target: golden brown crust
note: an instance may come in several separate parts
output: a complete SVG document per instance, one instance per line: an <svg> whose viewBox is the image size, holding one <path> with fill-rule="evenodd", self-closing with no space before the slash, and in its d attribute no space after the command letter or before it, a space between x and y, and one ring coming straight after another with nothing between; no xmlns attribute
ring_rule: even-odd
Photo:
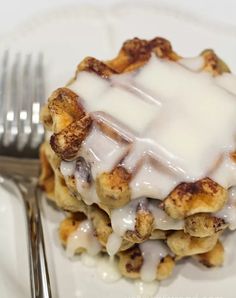
<svg viewBox="0 0 236 298"><path fill-rule="evenodd" d="M82 221L86 219L86 216L82 213L74 213L69 217L65 218L60 224L59 229L59 236L61 241L64 246L66 246L68 237L74 232L76 231Z"/></svg>
<svg viewBox="0 0 236 298"><path fill-rule="evenodd" d="M154 229L151 234L150 237L150 239L157 240L165 240L170 232L168 231L156 229Z"/></svg>
<svg viewBox="0 0 236 298"><path fill-rule="evenodd" d="M78 95L74 93L74 92L67 88L59 88L53 92L48 101L48 110L52 119L53 123L53 130L54 134L59 132L70 124L75 120L82 118L85 114L84 110L82 108L79 104L79 99Z"/></svg>
<svg viewBox="0 0 236 298"><path fill-rule="evenodd" d="M216 233L211 236L202 238L190 236L189 234L185 233L182 231L176 231L167 237L167 243L172 252L178 256L189 256L193 255L207 252L211 250L215 245L218 239L220 233Z"/></svg>
<svg viewBox="0 0 236 298"><path fill-rule="evenodd" d="M61 132L53 134L50 140L50 142L51 146L55 153L56 153L64 160L70 160L74 158L78 152L79 149L82 142L88 134L92 121L90 117L86 114L84 117L80 119L73 122L61 131Z"/></svg>
<svg viewBox="0 0 236 298"><path fill-rule="evenodd" d="M157 37L149 41L137 38L134 38L125 42L119 52L118 56L114 59L106 62L107 65L119 73L125 72L132 71L144 65L148 61L151 56L152 51L156 55L161 58L165 58L176 61L179 59L179 56L173 52L171 45L169 41L161 37Z"/></svg>
<svg viewBox="0 0 236 298"><path fill-rule="evenodd" d="M175 265L175 263L174 258L168 255L164 257L159 264L157 270L157 280L163 280L169 277L173 272Z"/></svg>
<svg viewBox="0 0 236 298"><path fill-rule="evenodd" d="M201 254L195 256L196 259L205 266L209 268L211 267L215 267L222 266L224 262L224 248L221 242L218 240L216 244L213 248L213 249L208 252Z"/></svg>
<svg viewBox="0 0 236 298"><path fill-rule="evenodd" d="M136 214L135 223L135 227L134 231L127 231L124 236L125 239L131 242L135 243L139 243L143 242L148 239L151 235L153 229L154 219L153 215L152 214L149 210L141 209L138 208Z"/></svg>
<svg viewBox="0 0 236 298"><path fill-rule="evenodd" d="M46 105L42 107L40 113L40 121L43 123L44 127L47 131L53 131L53 120L49 110L48 105Z"/></svg>
<svg viewBox="0 0 236 298"><path fill-rule="evenodd" d="M92 72L98 75L103 78L108 78L113 74L117 73L115 70L110 68L107 64L96 59L92 57L86 57L78 66L76 76L79 72L83 71Z"/></svg>
<svg viewBox="0 0 236 298"><path fill-rule="evenodd" d="M93 204L89 209L88 213L89 217L93 224L95 230L96 236L98 240L103 247L106 247L107 242L109 237L112 232L111 223L110 219L107 213L98 207L97 205ZM121 246L119 250L120 251L125 250L133 246L133 243L123 239Z"/></svg>
<svg viewBox="0 0 236 298"><path fill-rule="evenodd" d="M236 152L231 152L230 155L231 160L235 162L236 164Z"/></svg>
<svg viewBox="0 0 236 298"><path fill-rule="evenodd" d="M230 70L226 63L217 56L213 50L209 49L205 50L200 54L203 56L205 63L204 68L203 66L204 71L210 72L213 76L217 76L222 74L226 72L230 72Z"/></svg>
<svg viewBox="0 0 236 298"><path fill-rule="evenodd" d="M79 104L79 96L70 89L65 87L61 88L59 88L54 91L50 97L48 102L48 106L50 111L53 115L59 115L62 113L60 112L65 112L75 119L80 119L85 113L83 109Z"/></svg>
<svg viewBox="0 0 236 298"><path fill-rule="evenodd" d="M141 252L138 246L135 246L123 252L121 252L117 255L119 255L119 269L123 276L133 279L139 278L140 276L140 271L143 263L143 259L141 253Z"/></svg>
<svg viewBox="0 0 236 298"><path fill-rule="evenodd" d="M53 149L58 156L62 159L70 159L76 156L79 149L81 143L87 135L92 122L92 120L89 115L85 113L79 103L79 97L74 92L67 88L58 88L50 97L48 103L48 108L44 110L42 115L42 119L46 121L45 126L51 126L54 133L51 138L50 142Z"/></svg>
<svg viewBox="0 0 236 298"><path fill-rule="evenodd" d="M119 268L123 276L127 277L128 278L135 279L140 278L140 274L141 268L143 264L143 258L140 250L138 246L135 246L125 251L119 253ZM163 258L157 266L156 273L156 279L159 280L163 280L167 278L172 274L175 264L174 259L170 256L168 255Z"/></svg>
<svg viewBox="0 0 236 298"><path fill-rule="evenodd" d="M185 222L184 231L192 236L197 237L205 237L210 236L220 231L224 230L228 226L222 218L218 218L209 214L205 213L198 213L200 214L195 214L190 216L185 219Z"/></svg>
<svg viewBox="0 0 236 298"><path fill-rule="evenodd" d="M220 210L224 205L227 199L227 191L222 187L218 184L209 178L204 178L204 179L197 181L193 183L182 183L177 186L164 201L163 205L165 210L168 215L175 219L182 219L193 214L200 213L212 212L216 212Z"/></svg>
<svg viewBox="0 0 236 298"><path fill-rule="evenodd" d="M117 208L122 206L128 203L130 199L131 195L131 192L129 186L129 182L131 177L129 173L122 167L117 167L110 173L103 173L99 176L97 177L96 182L96 190L100 200L102 204L104 204L110 208Z"/></svg>
<svg viewBox="0 0 236 298"><path fill-rule="evenodd" d="M42 164L42 169L41 174L39 180L39 184L47 193L47 197L51 199L55 202L57 206L65 210L73 212L78 212L78 211L86 213L87 211L87 207L83 201L80 198L78 194L77 195L70 191L63 176L60 173L59 169L60 159L53 152L49 144L50 143L45 142L41 147L40 152L40 157Z"/></svg>
<svg viewBox="0 0 236 298"><path fill-rule="evenodd" d="M62 208L64 210L72 212L82 212L86 214L88 206L78 197L72 194L68 189L65 182L64 178L62 178L58 175L56 175L55 180L55 190L54 195L56 199L56 203L58 207Z"/></svg>
<svg viewBox="0 0 236 298"><path fill-rule="evenodd" d="M102 210L97 206L96 205L92 205L89 209L89 216L91 221L92 221L96 234L97 237L100 243L104 246L106 246L107 242L109 236L112 232L111 224L109 216Z"/></svg>
<svg viewBox="0 0 236 298"><path fill-rule="evenodd" d="M54 172L49 162L49 160L46 154L46 143L43 143L40 148L40 155L41 171L39 179L39 186L47 193L47 197L53 200L54 200L55 179L55 177Z"/></svg>

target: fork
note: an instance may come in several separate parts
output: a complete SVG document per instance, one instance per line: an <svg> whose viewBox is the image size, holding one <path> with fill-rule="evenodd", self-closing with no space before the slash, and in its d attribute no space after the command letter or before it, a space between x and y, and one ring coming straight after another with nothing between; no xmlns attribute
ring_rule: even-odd
<svg viewBox="0 0 236 298"><path fill-rule="evenodd" d="M40 108L43 102L44 94L43 59L42 54L37 55L36 60L31 54L24 58L20 53L16 54L12 63L10 59L9 51L5 51L2 60L0 82L0 171L1 175L14 181L19 188L23 199L27 224L28 248L30 272L31 298L51 298L51 289L46 256L39 201L40 190L37 186L37 179L39 172L39 165L38 152L39 146L44 137L44 131L39 119Z"/></svg>

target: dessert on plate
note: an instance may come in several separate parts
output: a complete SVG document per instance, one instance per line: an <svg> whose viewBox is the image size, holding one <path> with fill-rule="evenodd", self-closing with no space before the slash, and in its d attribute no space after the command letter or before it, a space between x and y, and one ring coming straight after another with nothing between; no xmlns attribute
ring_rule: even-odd
<svg viewBox="0 0 236 298"><path fill-rule="evenodd" d="M42 170L40 182L48 197L60 208L65 211L66 217L59 225L59 237L69 256L85 252L93 256L100 254L107 254L116 259L120 271L123 276L133 279L140 278L144 281L163 280L171 275L177 262L181 259L191 257L208 267L221 266L224 260L224 243L220 240L223 232L236 229L236 152L235 147L236 125L236 80L225 63L211 50L205 50L198 57L184 58L174 52L168 40L158 37L148 41L135 38L125 42L117 56L113 60L101 61L88 56L78 65L75 75L65 87L60 88L53 92L42 112L42 121L50 136L41 147L41 158Z"/></svg>

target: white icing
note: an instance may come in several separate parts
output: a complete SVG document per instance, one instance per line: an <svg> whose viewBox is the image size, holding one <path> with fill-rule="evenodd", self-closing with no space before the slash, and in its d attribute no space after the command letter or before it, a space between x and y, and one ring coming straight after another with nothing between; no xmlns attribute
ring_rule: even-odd
<svg viewBox="0 0 236 298"><path fill-rule="evenodd" d="M206 73L198 73L192 72L174 62L163 61L159 59L154 58L136 75L135 82L147 90L152 94L162 100L162 111L145 135L145 137L154 145L149 147L149 151L168 165L170 163L176 170L184 175L185 180L202 178L210 167L218 158L223 150L232 149L234 145L234 138L236 117L236 104L235 97L216 84L213 77Z"/></svg>
<svg viewBox="0 0 236 298"><path fill-rule="evenodd" d="M142 254L143 260L143 262L140 273L141 275L141 279L146 282L150 282L155 280L156 278L157 272L157 268L162 258L166 256L168 252L167 248L162 241L154 240L148 240L138 245L139 246Z"/></svg>
<svg viewBox="0 0 236 298"><path fill-rule="evenodd" d="M137 292L138 297L141 298L151 298L155 296L159 288L159 282L157 281L149 282L145 282L141 280L135 280L135 282L134 282Z"/></svg>
<svg viewBox="0 0 236 298"><path fill-rule="evenodd" d="M74 175L76 164L76 162L74 161L69 161L71 162L65 161L61 161L60 168L60 170L63 176L70 176Z"/></svg>
<svg viewBox="0 0 236 298"><path fill-rule="evenodd" d="M120 279L121 278L121 274L118 267L117 260L112 257L109 257L103 254L99 254L94 256L92 256L85 252L84 251L81 255L81 260L82 264L86 266L86 267L95 268L98 277L102 279L104 281L108 283L111 283L116 281Z"/></svg>
<svg viewBox="0 0 236 298"><path fill-rule="evenodd" d="M92 180L91 185L87 182L88 181L83 180L79 173L76 170L75 173L75 178L76 186L78 191L82 197L84 201L87 205L90 205L94 203L98 203L99 201L99 199L96 190L95 184Z"/></svg>
<svg viewBox="0 0 236 298"><path fill-rule="evenodd" d="M111 257L115 255L119 250L121 246L122 242L122 237L113 232L109 235L108 240L106 245L106 249L108 253Z"/></svg>
<svg viewBox="0 0 236 298"><path fill-rule="evenodd" d="M203 68L204 64L204 58L201 56L196 56L198 57L185 58L178 60L178 63L187 68L193 71L199 71Z"/></svg>
<svg viewBox="0 0 236 298"><path fill-rule="evenodd" d="M143 131L153 119L157 116L159 109L154 104L147 103L136 96L130 92L124 89L118 87L114 87L110 88L110 82L99 78L97 75L90 73L83 72L79 73L75 82L70 85L70 89L76 92L79 90L79 94L84 101L85 108L89 111L101 111L106 113L114 117L119 119L119 121L133 130L137 132ZM127 109L123 107L130 107Z"/></svg>
<svg viewBox="0 0 236 298"><path fill-rule="evenodd" d="M98 263L97 272L100 278L104 281L108 283L111 283L116 281L120 279L121 278L121 274L118 268L118 265L116 259L112 258L109 258L105 256L104 256L98 260Z"/></svg>
<svg viewBox="0 0 236 298"><path fill-rule="evenodd" d="M153 201L149 203L149 207L148 208L151 212L154 217L154 226L156 229L167 230L182 230L184 227L184 221L182 220L177 220L173 219L169 216L168 216L166 212L160 208L159 209L155 200L153 200Z"/></svg>
<svg viewBox="0 0 236 298"><path fill-rule="evenodd" d="M94 256L92 256L85 252L84 251L81 255L81 263L87 267L94 268L96 270L97 276L107 283L111 283L116 281L120 279L121 278L121 274L119 270L117 261L116 259L112 257L108 257L107 255L102 254L98 254Z"/></svg>
<svg viewBox="0 0 236 298"><path fill-rule="evenodd" d="M159 115L160 109L158 106L146 102L127 90L122 89L118 87L109 88L109 89L99 101L98 99L99 105L96 107L97 111L102 111L119 120L123 124L132 130L139 134L145 131L149 124Z"/></svg>
<svg viewBox="0 0 236 298"><path fill-rule="evenodd" d="M132 199L145 196L152 198L164 199L169 193L180 181L178 177L169 171L169 172L159 166L147 161L140 168L136 174L131 181L130 186L132 190Z"/></svg>
<svg viewBox="0 0 236 298"><path fill-rule="evenodd" d="M109 254L115 253L118 251L119 247L118 247L121 240L118 238L124 235L126 231L134 231L135 229L136 217L137 207L140 206L140 208L151 212L154 218L154 228L158 229L167 230L179 230L183 229L184 225L183 220L175 220L168 216L158 205L157 200L153 200L144 198L140 198L131 201L126 205L120 208L114 209L111 212L111 223L114 233L110 235L107 247L109 247L110 252Z"/></svg>
<svg viewBox="0 0 236 298"><path fill-rule="evenodd" d="M225 73L221 75L216 77L215 80L217 81L218 85L235 94L236 94L236 76L229 73Z"/></svg>
<svg viewBox="0 0 236 298"><path fill-rule="evenodd" d="M203 65L202 57L181 60L177 63L171 61L163 60L153 56L146 65L136 71L123 75L115 75L108 79L103 79L95 74L84 72L80 73L75 81L69 87L79 94L83 104L93 118L103 122L117 131L126 140L131 148L127 155L127 146L118 142L110 140L107 136L99 135L98 140L105 145L96 147L95 142L97 131L92 130L91 137L91 145L94 163L91 170L95 173L106 169L110 170L119 162L129 170L135 172L141 159L148 155L151 163L143 165L131 182L133 198L137 196L149 196L160 199L165 197L180 181L195 181L204 177L223 153L234 150L235 146L236 108L236 99L233 92L235 78L229 73L221 79L212 77L209 73L197 72ZM156 168L153 163L154 160L161 165Z"/></svg>
<svg viewBox="0 0 236 298"><path fill-rule="evenodd" d="M226 221L225 222L229 224L229 229L234 230L236 229L236 187L232 187L229 191L228 201L227 202L223 209L216 213L215 216L222 218Z"/></svg>
<svg viewBox="0 0 236 298"><path fill-rule="evenodd" d="M66 252L68 256L68 257L72 257L77 249L80 248L85 249L89 255L95 256L96 255L101 251L101 246L97 239L94 235L94 230L92 226L92 223L88 220L84 220L84 221L80 223L76 231L70 234L67 241Z"/></svg>
<svg viewBox="0 0 236 298"><path fill-rule="evenodd" d="M120 144L115 141L101 132L101 130L94 126L88 137L83 142L81 151L85 151L88 156L88 159L91 160L92 168L91 166L92 174L94 177L103 172L108 172L112 170L116 166L127 151L127 145Z"/></svg>
<svg viewBox="0 0 236 298"><path fill-rule="evenodd" d="M97 266L98 261L99 257L99 255L93 256L92 256L85 252L84 251L81 255L81 261L83 264L84 265L88 267L92 267L92 268Z"/></svg>
<svg viewBox="0 0 236 298"><path fill-rule="evenodd" d="M212 170L214 171L208 175L210 178L222 186L227 189L232 186L236 185L236 162L231 159L229 155L225 155L216 169Z"/></svg>
<svg viewBox="0 0 236 298"><path fill-rule="evenodd" d="M85 72L80 72L78 76L77 75L77 80L73 82L74 83L70 85L70 89L77 93L78 91L78 95L83 99L86 99L86 107L88 110L92 110L97 104L100 97L109 87L109 85L106 80L105 80L94 74L87 72L83 71Z"/></svg>
<svg viewBox="0 0 236 298"><path fill-rule="evenodd" d="M128 204L120 208L114 209L111 212L111 222L113 230L117 235L122 236L124 235L126 231L130 230L133 231L135 230L135 226L136 210L139 204L147 204L147 199L143 198L139 199L137 199L132 201Z"/></svg>

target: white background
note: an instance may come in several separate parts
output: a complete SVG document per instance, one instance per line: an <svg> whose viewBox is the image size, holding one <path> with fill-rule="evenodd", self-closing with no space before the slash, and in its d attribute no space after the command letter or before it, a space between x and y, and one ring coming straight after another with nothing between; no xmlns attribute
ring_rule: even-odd
<svg viewBox="0 0 236 298"><path fill-rule="evenodd" d="M8 31L12 30L14 28L21 22L28 19L30 17L39 12L43 12L49 8L53 8L57 6L69 5L73 4L74 5L82 3L89 4L97 4L106 6L111 5L118 2L123 2L118 0L76 0L0 0L0 36ZM167 0L163 1L158 0L154 1L144 1L159 4L159 3L168 7L172 7L172 6L181 11L194 11L197 15L201 15L207 18L216 19L221 22L228 24L234 25L236 29L236 11L235 0L199 0L195 1L187 0ZM143 1L132 1L135 3ZM125 2L131 2L130 0Z"/></svg>

